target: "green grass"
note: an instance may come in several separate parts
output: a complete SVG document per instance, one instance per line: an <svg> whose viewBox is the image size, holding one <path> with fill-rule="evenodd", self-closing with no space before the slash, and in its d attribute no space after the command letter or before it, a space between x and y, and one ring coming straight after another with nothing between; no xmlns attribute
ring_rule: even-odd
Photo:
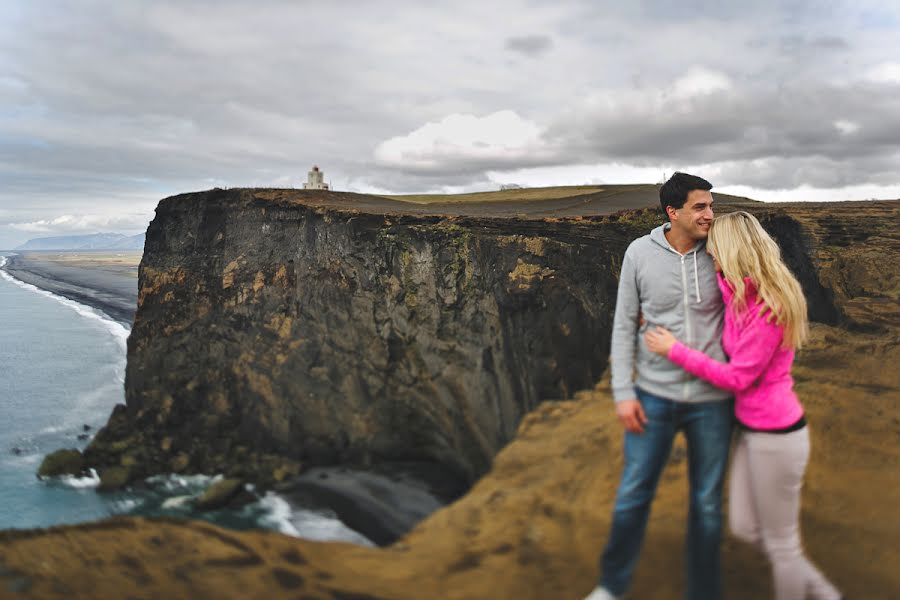
<svg viewBox="0 0 900 600"><path fill-rule="evenodd" d="M646 196L655 204L658 193L659 184L613 184L607 185L559 186L529 188L457 194L419 194L397 195L372 195L393 200L425 205L432 204L460 204L464 203L541 201L570 198L588 195L595 195L599 198L614 198ZM729 203L738 202L756 202L751 199L719 193L713 190L714 196L721 202Z"/></svg>
<svg viewBox="0 0 900 600"><path fill-rule="evenodd" d="M448 203L487 202L530 201L557 199L597 193L605 191L609 188L618 188L623 186L606 186L593 185L589 186L565 186L534 188L455 194L424 194L402 195L390 195L380 196L389 199L420 204Z"/></svg>

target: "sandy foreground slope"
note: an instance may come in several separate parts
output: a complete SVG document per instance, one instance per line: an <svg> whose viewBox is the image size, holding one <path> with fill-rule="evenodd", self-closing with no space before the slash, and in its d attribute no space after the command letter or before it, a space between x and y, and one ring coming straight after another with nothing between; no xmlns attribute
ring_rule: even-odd
<svg viewBox="0 0 900 600"><path fill-rule="evenodd" d="M596 574L596 559L606 535L620 462L621 433L602 382L596 391L580 393L575 400L544 404L524 419L515 440L497 456L493 469L463 499L431 516L401 542L384 550L298 540L269 532L236 533L207 524L128 518L38 532L0 533L0 596L20 589L26 597L150 598L155 597L245 598L266 596L317 599L515 598L520 599L579 598L591 588ZM836 583L853 598L896 598L900 592L900 469L900 420L898 383L893 366L900 360L897 331L863 335L817 324L795 370L798 390L808 410L814 448L805 489L802 521L807 552ZM683 590L682 557L687 488L683 445L680 441L661 483L631 598L679 599ZM723 548L728 598L757 599L771 597L766 562L753 550L726 536Z"/></svg>

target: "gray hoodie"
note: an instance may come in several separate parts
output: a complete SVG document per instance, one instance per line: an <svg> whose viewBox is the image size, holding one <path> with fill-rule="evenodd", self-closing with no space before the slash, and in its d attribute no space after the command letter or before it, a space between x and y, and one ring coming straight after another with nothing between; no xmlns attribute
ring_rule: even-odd
<svg viewBox="0 0 900 600"><path fill-rule="evenodd" d="M705 251L705 242L699 242L685 255L679 254L666 240L664 233L671 225L666 223L630 244L623 259L619 283L611 346L612 380L613 397L617 401L635 398L635 385L654 395L675 401L700 402L727 399L731 395L689 374L666 358L648 351L642 336L648 327L662 326L671 331L677 339L719 361L727 361L721 346L724 310L713 261ZM639 327L639 314L647 321ZM632 377L636 369L636 382Z"/></svg>

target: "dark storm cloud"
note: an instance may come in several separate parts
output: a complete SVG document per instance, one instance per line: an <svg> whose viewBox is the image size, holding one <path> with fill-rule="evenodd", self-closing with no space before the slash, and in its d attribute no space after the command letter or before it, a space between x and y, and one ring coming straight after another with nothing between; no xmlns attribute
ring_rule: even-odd
<svg viewBox="0 0 900 600"><path fill-rule="evenodd" d="M618 162L640 166L667 164L722 164L723 183L749 185L764 189L782 189L800 186L839 187L864 183L897 184L897 163L900 153L900 105L896 102L897 86L862 84L844 86L801 83L741 87L716 74L702 72L687 76L666 87L600 94L572 105L556 116L535 140L526 139L521 151L501 146L495 153L480 153L477 148L418 143L414 132L399 147L399 158L387 164L405 164L405 170L432 177L473 175L488 170L510 169L514 165L526 166ZM444 139L451 137L454 128L445 127ZM742 170L737 164L765 166Z"/></svg>
<svg viewBox="0 0 900 600"><path fill-rule="evenodd" d="M657 98L657 102L642 102L639 95L623 97L619 102L584 107L582 112L562 117L548 132L548 138L564 149L567 160L588 156L596 160L622 160L635 164L707 163L771 160L773 164L764 177L730 177L731 182L766 188L788 188L803 184L824 187L838 187L883 177L885 161L900 155L900 139L891 132L900 131L900 105L896 101L897 89L883 86L863 85L841 87L821 85L814 87L797 84L764 89L732 89L680 99Z"/></svg>
<svg viewBox="0 0 900 600"><path fill-rule="evenodd" d="M517 36L508 38L505 42L505 47L509 50L528 56L536 56L546 52L553 46L553 40L549 36L543 35L527 35L525 36Z"/></svg>

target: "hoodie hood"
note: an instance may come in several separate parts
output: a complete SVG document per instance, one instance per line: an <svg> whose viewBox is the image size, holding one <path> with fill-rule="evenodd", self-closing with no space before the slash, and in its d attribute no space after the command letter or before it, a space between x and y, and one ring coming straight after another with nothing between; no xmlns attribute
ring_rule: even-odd
<svg viewBox="0 0 900 600"><path fill-rule="evenodd" d="M652 241L667 250L679 256L691 256L693 261L694 285L694 289L695 299L698 304L702 302L698 272L697 257L698 252L705 248L705 240L700 240L696 242L693 248L683 255L673 248L665 236L665 232L671 228L671 223L665 223L653 229L649 234Z"/></svg>

